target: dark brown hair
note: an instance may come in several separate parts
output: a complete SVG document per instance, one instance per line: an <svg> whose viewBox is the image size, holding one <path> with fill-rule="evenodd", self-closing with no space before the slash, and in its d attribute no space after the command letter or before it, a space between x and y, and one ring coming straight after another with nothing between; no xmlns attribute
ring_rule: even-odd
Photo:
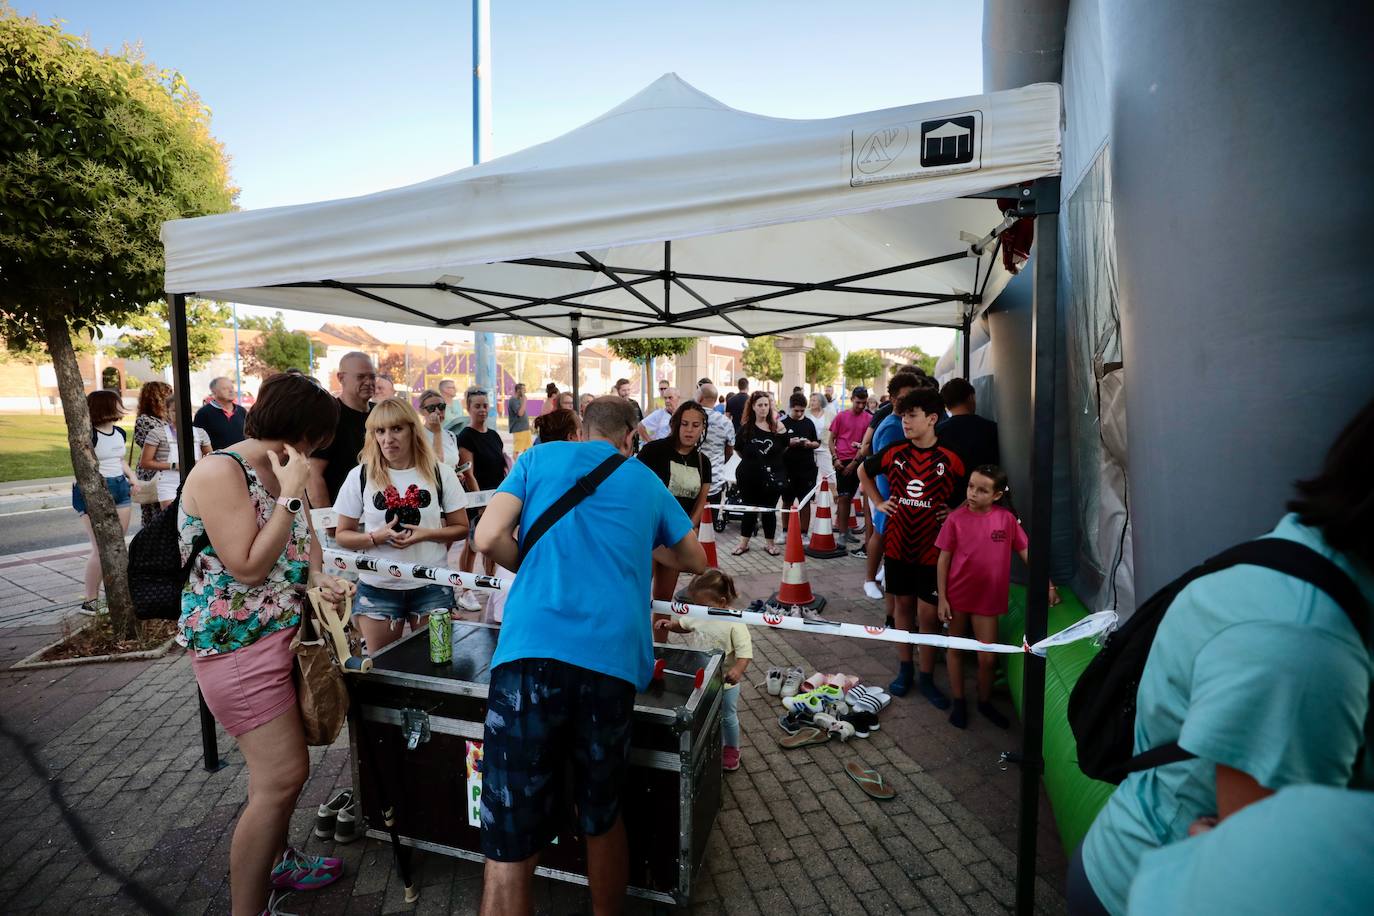
<svg viewBox="0 0 1374 916"><path fill-rule="evenodd" d="M534 426L541 444L554 441L571 441L577 439L580 429L580 422L576 411L560 408L534 418Z"/></svg>
<svg viewBox="0 0 1374 916"><path fill-rule="evenodd" d="M1316 477L1295 482L1296 497L1288 503L1287 509L1296 513L1303 524L1320 529L1327 544L1337 551L1359 558L1366 564L1374 565L1374 487L1371 483L1371 458L1374 454L1374 401L1370 401L1339 434L1327 454L1320 473Z"/></svg>
<svg viewBox="0 0 1374 916"><path fill-rule="evenodd" d="M905 372L899 372L890 379L887 386L887 393L892 397L898 397L898 393L904 389L916 388L920 386L920 378L914 374Z"/></svg>
<svg viewBox="0 0 1374 916"><path fill-rule="evenodd" d="M327 447L333 440L339 417L338 401L311 378L281 373L269 377L261 386L255 403L245 422L245 437L263 440L278 440L293 444L306 442L312 450Z"/></svg>
<svg viewBox="0 0 1374 916"><path fill-rule="evenodd" d="M122 399L118 393L108 390L96 390L87 395L88 409L90 416L90 421L93 426L117 421L123 413Z"/></svg>
<svg viewBox="0 0 1374 916"><path fill-rule="evenodd" d="M757 428L757 420L754 409L757 401L762 398L768 398L770 406L768 417L771 431L778 432L779 426L776 413L777 401L770 392L763 390L754 391L749 397L744 414L742 425L751 428Z"/></svg>
<svg viewBox="0 0 1374 916"><path fill-rule="evenodd" d="M173 391L172 386L160 380L153 380L144 384L140 394L137 409L137 415L145 415L164 420L169 419L170 412L167 407L167 401Z"/></svg>
<svg viewBox="0 0 1374 916"><path fill-rule="evenodd" d="M944 417L944 403L938 391L930 388L917 387L900 398L895 405L894 412L900 416L914 409L919 409L924 413Z"/></svg>
<svg viewBox="0 0 1374 916"><path fill-rule="evenodd" d="M670 419L670 438L675 448L681 445L680 429L686 412L696 411L702 413L703 439L709 419L705 408L694 400L683 400ZM700 439L696 447L701 447Z"/></svg>
<svg viewBox="0 0 1374 916"><path fill-rule="evenodd" d="M940 393L946 407L950 409L964 405L975 393L975 389L965 378L953 378L942 387Z"/></svg>

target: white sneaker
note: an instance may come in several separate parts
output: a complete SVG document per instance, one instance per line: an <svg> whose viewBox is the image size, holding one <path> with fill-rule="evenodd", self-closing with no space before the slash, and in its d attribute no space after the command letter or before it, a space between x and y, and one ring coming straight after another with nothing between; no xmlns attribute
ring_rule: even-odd
<svg viewBox="0 0 1374 916"><path fill-rule="evenodd" d="M469 611L476 611L481 609L480 601L471 590L465 589L458 596L457 603L462 610Z"/></svg>
<svg viewBox="0 0 1374 916"><path fill-rule="evenodd" d="M880 600L884 597L884 594L875 581L864 581L863 590L865 595L870 598Z"/></svg>
<svg viewBox="0 0 1374 916"><path fill-rule="evenodd" d="M885 563L880 563L878 572L877 572L875 581L878 583L885 583Z"/></svg>

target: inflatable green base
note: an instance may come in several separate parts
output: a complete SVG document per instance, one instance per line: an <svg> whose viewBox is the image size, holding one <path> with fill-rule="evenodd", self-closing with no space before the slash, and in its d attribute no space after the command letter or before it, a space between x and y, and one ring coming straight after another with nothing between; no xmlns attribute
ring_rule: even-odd
<svg viewBox="0 0 1374 916"><path fill-rule="evenodd" d="M1086 640L1051 649L1047 655L1043 747L1045 788L1053 809L1064 850L1069 855L1077 847L1115 787L1088 777L1078 769L1076 743L1067 719L1067 708L1070 694L1079 677L1100 649L1092 640ZM1008 613L1000 622L1000 638L1005 643L1018 644L1023 641L1025 622L1025 588L1012 586ZM1054 634L1088 615L1088 610L1070 590L1062 586L1058 589L1062 602L1049 610L1048 633ZM1005 656L1008 685L1017 711L1021 716L1024 655Z"/></svg>

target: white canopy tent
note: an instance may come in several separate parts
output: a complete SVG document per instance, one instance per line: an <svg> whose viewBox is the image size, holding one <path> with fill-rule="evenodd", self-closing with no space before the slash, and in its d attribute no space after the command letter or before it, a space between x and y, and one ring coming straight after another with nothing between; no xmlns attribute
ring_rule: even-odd
<svg viewBox="0 0 1374 916"><path fill-rule="evenodd" d="M1001 235L1020 219L1035 218L1037 245L1031 399L1033 412L1026 639L1030 645L1046 637L1053 451L1057 253L1061 115L1060 86L1052 84L820 120L775 119L733 110L669 74L596 120L545 144L415 185L356 198L174 221L162 226L182 455L193 456L185 303L190 294L258 305L413 324L565 337L574 342L595 337L742 335L938 326L965 330L1011 279L1001 256ZM1024 667L1017 911L1033 908L1045 671L1044 658L1028 653ZM218 768L214 721L201 703L205 767Z"/></svg>
<svg viewBox="0 0 1374 916"><path fill-rule="evenodd" d="M173 221L163 225L168 291L259 305L416 324L567 337L770 334L816 327L844 330L921 326L962 327L979 303L992 301L1009 279L991 235L1004 221L994 200L965 199L1060 172L1060 92L1054 84L821 120L785 120L732 110L669 73L600 118L544 144L414 185L355 198Z"/></svg>

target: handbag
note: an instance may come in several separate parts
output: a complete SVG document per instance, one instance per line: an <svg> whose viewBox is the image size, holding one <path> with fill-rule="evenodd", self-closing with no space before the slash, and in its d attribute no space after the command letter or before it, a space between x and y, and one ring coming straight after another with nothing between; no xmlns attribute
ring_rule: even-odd
<svg viewBox="0 0 1374 916"><path fill-rule="evenodd" d="M351 597L343 598L341 610L336 612L316 588L307 591L310 606L309 611L301 615L301 622L291 642L291 650L295 656L295 675L298 703L307 746L323 746L332 744L342 729L349 706L349 697L343 678L336 640L330 638L330 625L336 621L341 631L351 617ZM334 619L326 621L326 614Z"/></svg>
<svg viewBox="0 0 1374 916"><path fill-rule="evenodd" d="M155 474L149 481L138 481L131 491L131 499L133 503L141 506L159 503L157 487L157 477ZM134 466L134 455L136 444L132 436L130 437L128 458L127 462L130 466Z"/></svg>

